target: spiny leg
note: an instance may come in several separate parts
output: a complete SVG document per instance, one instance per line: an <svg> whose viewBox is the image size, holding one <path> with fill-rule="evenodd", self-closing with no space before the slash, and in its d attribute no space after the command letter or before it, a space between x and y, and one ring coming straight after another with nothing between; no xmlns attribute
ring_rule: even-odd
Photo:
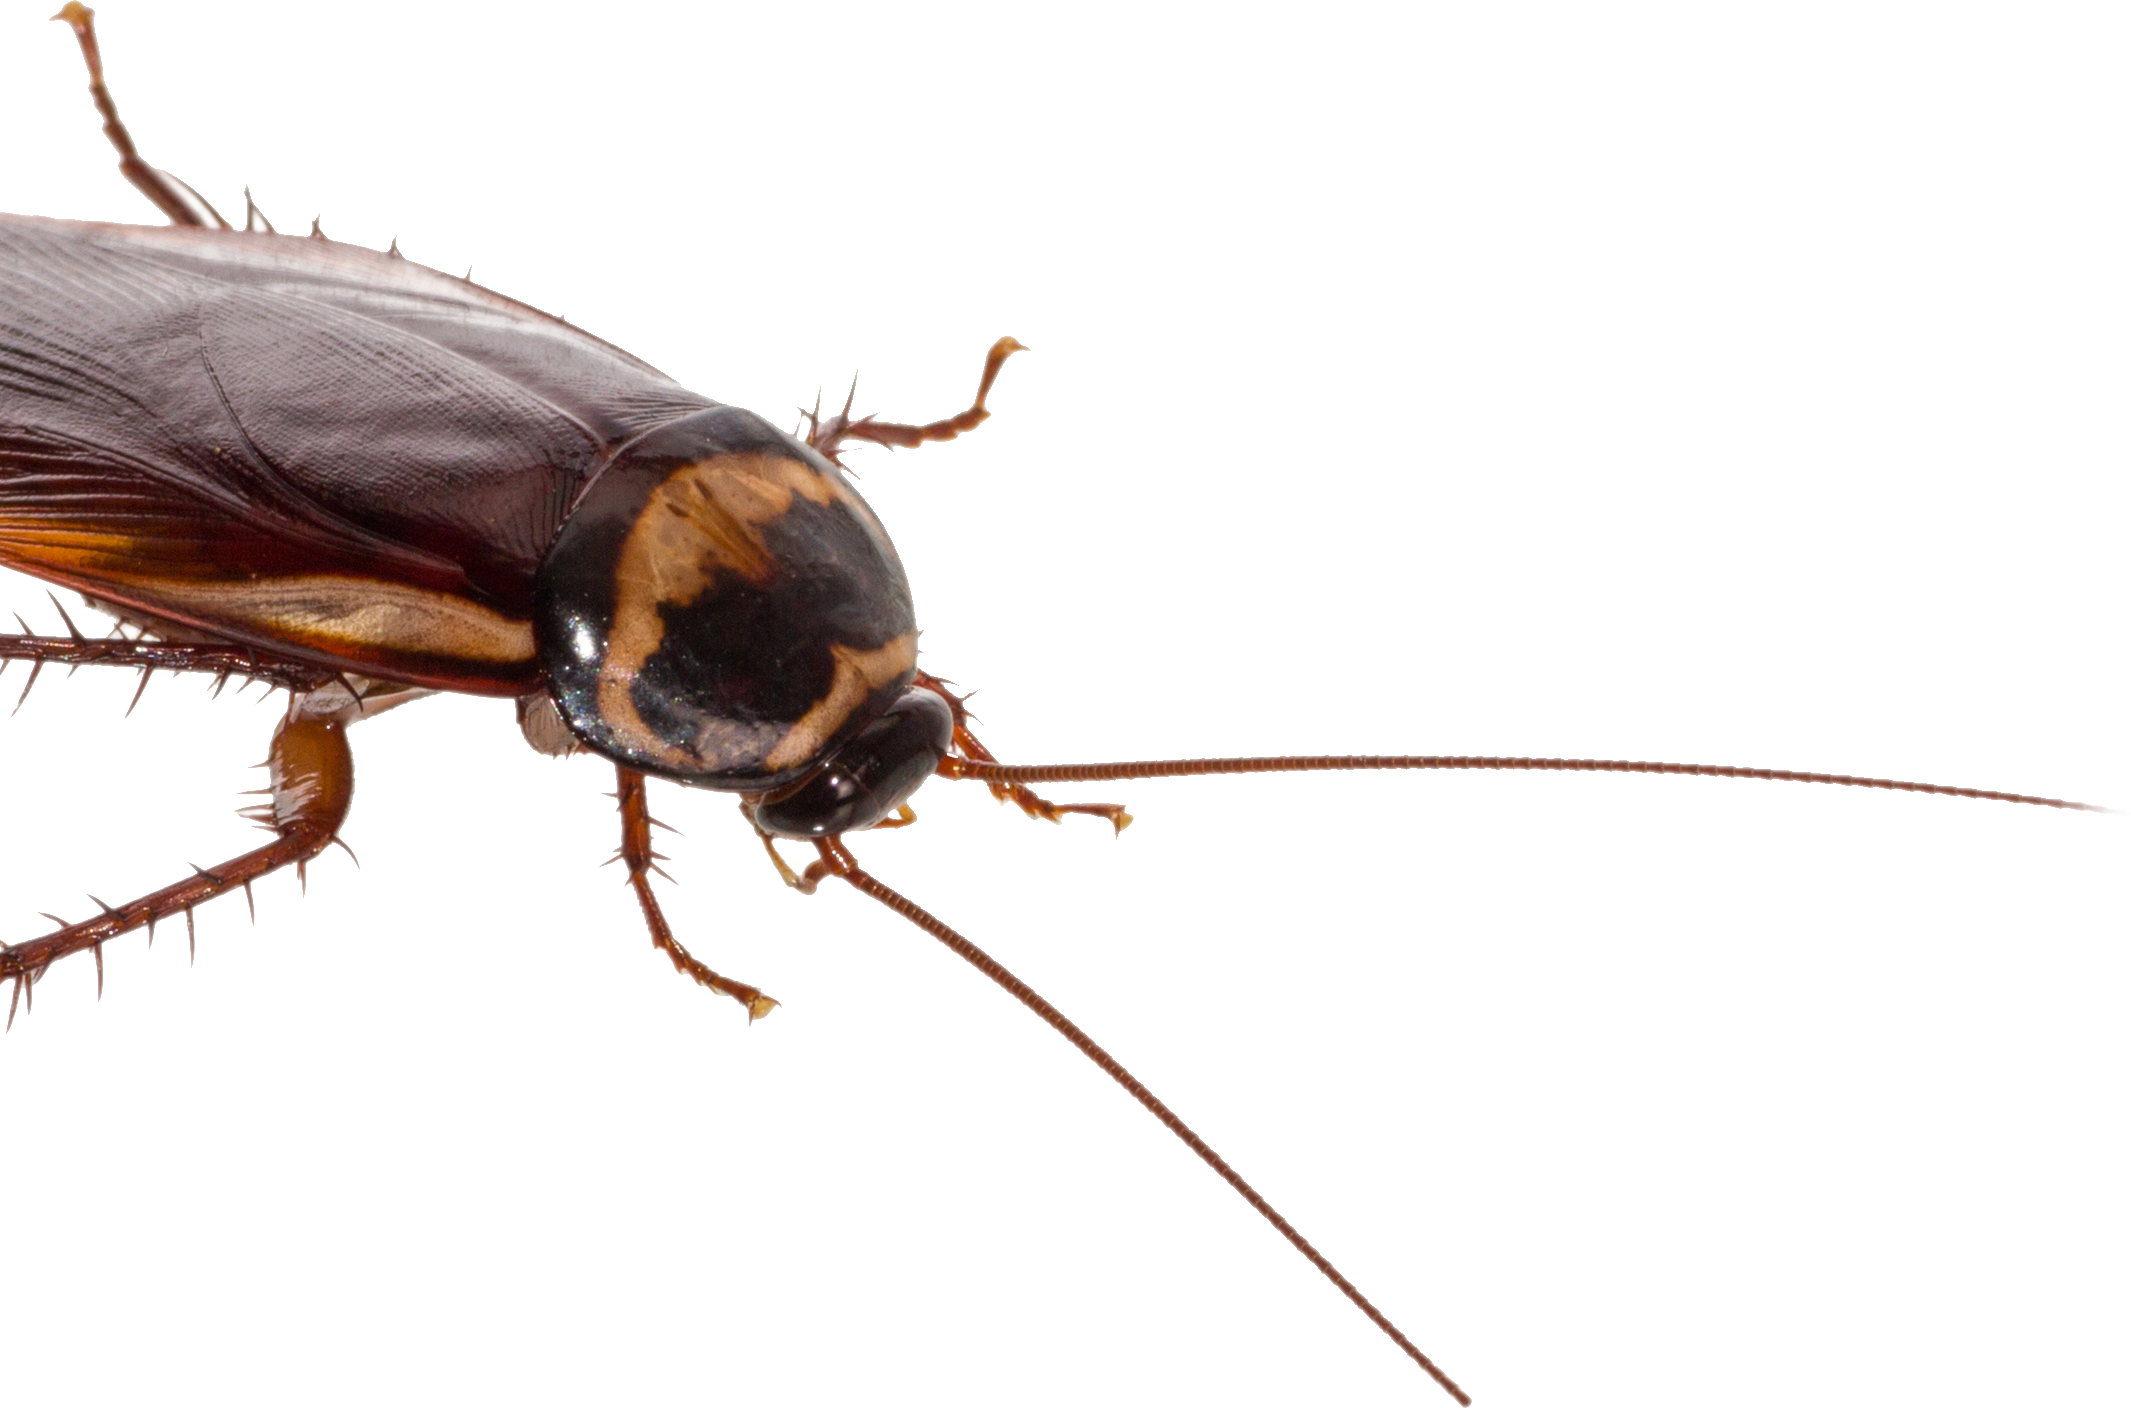
<svg viewBox="0 0 2131 1408"><path fill-rule="evenodd" d="M1028 817L1059 823L1066 814L1093 815L1109 821L1119 834L1133 821L1125 806L1117 804L1058 804L1051 802L1018 783L991 782L988 787L996 799L1018 805ZM963 698L952 693L943 681L920 671L913 682L939 695L949 704L954 716L954 744L962 757L974 762L994 764L998 761L967 727L967 712ZM960 777L960 773L947 770L950 760L942 761L941 776Z"/></svg>
<svg viewBox="0 0 2131 1408"><path fill-rule="evenodd" d="M45 664L114 666L142 670L141 689L156 671L209 673L216 676L217 689L232 676L302 693L336 682L335 672L301 662L263 655L250 647L88 637L75 630L66 638L29 635L0 635L0 671L12 660L30 660L32 668L16 707L24 700ZM353 698L361 698L352 683L339 680Z"/></svg>
<svg viewBox="0 0 2131 1408"><path fill-rule="evenodd" d="M657 860L664 858L652 849L650 830L655 821L649 814L644 773L617 766L618 786L616 795L622 817L623 840L617 857L624 862L655 946L667 955L677 971L714 991L733 998L747 1008L750 1022L765 1016L779 1004L758 989L719 975L688 953L675 938L653 894L649 878Z"/></svg>
<svg viewBox="0 0 2131 1408"><path fill-rule="evenodd" d="M1001 337L988 352L976 395L970 407L955 415L920 425L884 422L869 416L853 419L851 414L856 382L843 410L824 419L815 411L805 413L811 423L807 440L811 447L833 459L846 441L859 441L892 447L913 448L925 443L951 440L983 423L991 415L984 402L1005 360L1016 351L1029 350L1012 337Z"/></svg>
<svg viewBox="0 0 2131 1408"><path fill-rule="evenodd" d="M299 714L284 720L275 734L268 761L270 802L260 809L260 820L276 833L276 841L209 870L196 868L194 876L119 907L105 906L101 915L20 945L0 945L0 980L13 979L7 1023L11 1026L18 1001L55 960L86 949L95 952L101 993L103 943L128 931L183 911L189 927L194 906L240 887L249 895L252 882L293 863L301 876L306 863L335 841L352 799L352 758L341 722Z"/></svg>
<svg viewBox="0 0 2131 1408"><path fill-rule="evenodd" d="M120 168L127 180L153 202L174 225L229 230L230 225L204 198L178 178L150 166L140 156L105 84L98 42L94 30L94 11L77 0L70 0L53 19L67 22L77 37L89 73L92 98L104 122L104 132L121 157Z"/></svg>

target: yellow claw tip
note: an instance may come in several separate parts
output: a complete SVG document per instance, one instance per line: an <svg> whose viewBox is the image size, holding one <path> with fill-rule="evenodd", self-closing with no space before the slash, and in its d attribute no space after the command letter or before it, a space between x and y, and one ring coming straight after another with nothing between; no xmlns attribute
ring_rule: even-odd
<svg viewBox="0 0 2131 1408"><path fill-rule="evenodd" d="M758 995L749 1005L749 1016L748 1021L750 1026L757 1020L767 1016L780 1005L777 1001L766 996Z"/></svg>
<svg viewBox="0 0 2131 1408"><path fill-rule="evenodd" d="M1111 818L1115 829L1113 834L1121 836L1124 830L1132 824L1134 820L1130 813L1121 809L1116 815Z"/></svg>

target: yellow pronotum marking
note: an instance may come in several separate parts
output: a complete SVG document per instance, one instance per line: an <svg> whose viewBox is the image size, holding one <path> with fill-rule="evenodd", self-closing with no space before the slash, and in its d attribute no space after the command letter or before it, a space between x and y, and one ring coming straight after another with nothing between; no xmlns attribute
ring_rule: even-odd
<svg viewBox="0 0 2131 1408"><path fill-rule="evenodd" d="M773 772L800 765L813 756L859 704L874 691L915 666L916 642L914 634L900 637L871 651L856 651L836 643L830 646L836 669L829 691L792 727L764 759L764 766Z"/></svg>
<svg viewBox="0 0 2131 1408"><path fill-rule="evenodd" d="M870 652L831 646L837 668L829 693L781 737L774 726L709 722L691 747L675 746L646 726L629 694L638 674L663 642L665 627L660 606L692 603L724 572L759 586L768 584L780 570L761 530L790 511L796 497L824 507L837 501L872 523L871 514L841 480L784 454L723 454L677 470L653 490L624 542L615 568L616 604L599 689L599 712L621 743L636 753L684 770L764 767L780 771L808 759L871 691L915 665L915 636L904 636Z"/></svg>

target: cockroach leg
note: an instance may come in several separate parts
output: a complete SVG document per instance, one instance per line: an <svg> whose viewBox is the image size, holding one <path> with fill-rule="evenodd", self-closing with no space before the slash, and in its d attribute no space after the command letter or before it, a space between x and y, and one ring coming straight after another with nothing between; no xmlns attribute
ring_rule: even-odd
<svg viewBox="0 0 2131 1408"><path fill-rule="evenodd" d="M754 828L775 868L786 885L804 895L812 895L817 892L820 881L838 873L833 860L825 858L811 862L803 872L795 872L783 858L775 844L775 838L755 824L753 816L744 803L741 810ZM887 829L909 824L915 820L914 813L908 821L897 819ZM870 830L884 829L883 824L877 823Z"/></svg>
<svg viewBox="0 0 2131 1408"><path fill-rule="evenodd" d="M154 672L154 667L149 666L142 669L138 686L127 707L126 716L130 716L143 696L148 683Z"/></svg>
<svg viewBox="0 0 2131 1408"><path fill-rule="evenodd" d="M17 713L26 701L41 672L42 660L33 661L29 675L11 713Z"/></svg>
<svg viewBox="0 0 2131 1408"><path fill-rule="evenodd" d="M22 996L55 960L86 949L97 954L101 992L102 945L116 936L181 911L186 915L190 944L193 907L233 889L243 888L249 897L252 882L288 865L302 865L331 844L346 817L352 796L352 758L341 722L292 710L275 734L269 757L273 842L212 869L195 868L194 876L124 905L107 907L99 899L100 915L23 944L0 947L0 981L12 979L17 996Z"/></svg>
<svg viewBox="0 0 2131 1408"><path fill-rule="evenodd" d="M806 879L792 869L775 846L774 838L758 826L754 828L780 877L787 886L804 894L814 894L819 877L813 880ZM752 819L743 803L742 813Z"/></svg>
<svg viewBox="0 0 2131 1408"><path fill-rule="evenodd" d="M33 662L32 679L45 662L71 666L106 665L152 671L211 673L223 679L234 676L301 693L341 680L337 672L300 662L264 657L247 647L108 638L90 639L76 633L64 638L31 635L0 635L0 660L21 659Z"/></svg>
<svg viewBox="0 0 2131 1408"><path fill-rule="evenodd" d="M999 802L1013 802L1029 817L1059 823L1066 814L1094 815L1110 822L1118 835L1134 820L1123 805L1094 803L1055 804L1017 783L988 782L989 789ZM965 775L959 768L962 760L993 764L998 761L969 729L964 698L951 692L942 680L919 671L913 683L939 695L949 704L955 719L954 743L961 757L950 756L942 760L937 774L957 781Z"/></svg>
<svg viewBox="0 0 2131 1408"><path fill-rule="evenodd" d="M104 133L119 154L122 174L176 225L229 230L231 226L200 194L178 178L150 166L141 158L105 84L98 42L94 30L94 11L77 0L69 0L53 18L68 23L75 33L89 73L92 98L104 122Z"/></svg>
<svg viewBox="0 0 2131 1408"><path fill-rule="evenodd" d="M810 412L809 446L833 459L846 441L858 441L892 447L913 448L925 443L951 440L981 425L991 415L984 402L1006 358L1026 348L1012 337L1001 337L989 350L976 394L970 407L955 415L920 425L884 422L871 416L851 418L852 401L849 397L842 412L823 418Z"/></svg>
<svg viewBox="0 0 2131 1408"><path fill-rule="evenodd" d="M627 868L629 883L635 892L655 946L667 955L676 971L707 988L732 998L748 1010L750 1023L769 1014L779 1004L758 989L719 975L688 953L675 938L650 886L650 873L657 868L654 862L663 858L651 848L650 829L653 823L648 808L644 773L624 767L617 767L618 786L616 795L622 817L623 840L618 855Z"/></svg>
<svg viewBox="0 0 2131 1408"><path fill-rule="evenodd" d="M60 616L68 632L69 639L77 645L87 644L85 638L55 593L48 591L47 596Z"/></svg>
<svg viewBox="0 0 2131 1408"><path fill-rule="evenodd" d="M277 233L272 223L254 202L250 189L247 185L244 190L246 205L246 219L244 228L247 233L259 233L272 234Z"/></svg>

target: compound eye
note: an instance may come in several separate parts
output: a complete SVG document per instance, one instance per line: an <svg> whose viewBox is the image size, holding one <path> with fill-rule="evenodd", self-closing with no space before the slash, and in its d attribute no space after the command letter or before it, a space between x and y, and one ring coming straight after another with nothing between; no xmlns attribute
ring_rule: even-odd
<svg viewBox="0 0 2131 1408"><path fill-rule="evenodd" d="M824 766L804 780L757 803L753 815L756 825L771 835L794 839L812 839L867 828L895 812L935 770L951 745L954 716L945 701L930 689L912 687L897 698L887 711L862 728Z"/></svg>

